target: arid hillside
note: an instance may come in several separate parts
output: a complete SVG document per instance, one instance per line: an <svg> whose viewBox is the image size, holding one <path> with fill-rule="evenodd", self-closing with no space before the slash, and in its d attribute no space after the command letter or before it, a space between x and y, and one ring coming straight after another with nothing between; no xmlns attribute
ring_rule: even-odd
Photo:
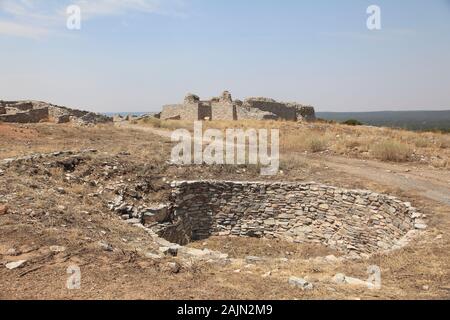
<svg viewBox="0 0 450 320"><path fill-rule="evenodd" d="M170 131L180 127L192 130L191 122L148 120L82 127L69 124L0 124L0 299L309 299L449 299L450 292L450 138L448 134L411 132L391 129L324 124L269 121L221 122L205 122L203 127L224 130L228 128L280 128L281 172L275 176L261 176L258 165L202 165L180 166L169 163L172 146ZM169 201L171 196L171 182L176 180L279 181L301 183L311 181L348 190L361 189L392 196L417 209L427 226L401 248L377 252L371 256L355 257L318 242L293 242L283 239L216 235L175 248L151 232L151 224L141 225L136 217L148 207ZM378 266L381 272L381 288L371 289L365 284L370 266ZM81 276L79 288L71 289L68 285L75 267L79 268Z"/></svg>

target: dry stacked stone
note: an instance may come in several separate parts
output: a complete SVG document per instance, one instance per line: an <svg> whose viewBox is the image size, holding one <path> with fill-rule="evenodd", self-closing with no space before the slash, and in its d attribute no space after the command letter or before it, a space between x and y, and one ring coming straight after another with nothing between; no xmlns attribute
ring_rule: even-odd
<svg viewBox="0 0 450 320"><path fill-rule="evenodd" d="M160 235L170 237L169 241L185 243L189 241L203 239L213 235L229 235L249 237L279 238L299 243L321 243L345 253L354 252L368 254L395 247L404 242L403 237L417 229L422 229L426 227L421 215L410 203L404 202L394 197L363 190L350 190L314 183L246 182L216 181L182 181L173 183L171 211L172 224L160 231Z"/></svg>

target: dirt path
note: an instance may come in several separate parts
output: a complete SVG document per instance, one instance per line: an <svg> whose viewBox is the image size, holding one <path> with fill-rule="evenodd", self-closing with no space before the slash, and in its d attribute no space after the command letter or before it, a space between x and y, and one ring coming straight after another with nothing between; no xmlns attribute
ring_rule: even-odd
<svg viewBox="0 0 450 320"><path fill-rule="evenodd" d="M412 192L446 205L450 205L450 171L438 170L422 166L418 167L410 164L397 164L381 162L370 160L363 160L327 155L326 158L320 155L306 156L301 153L300 157L304 157L308 161L313 161L327 166L335 170L366 179L391 187L396 187L404 191ZM166 138L171 138L171 131L142 126L121 124L120 126L126 126L135 129L150 132Z"/></svg>
<svg viewBox="0 0 450 320"><path fill-rule="evenodd" d="M308 158L326 163L326 165L338 171L342 171L352 175L365 178L376 182L383 185L398 187L402 190L412 192L450 206L450 172L422 167L418 168L410 165L385 163L369 160L364 160L354 159L336 156L327 156L326 159L314 156Z"/></svg>

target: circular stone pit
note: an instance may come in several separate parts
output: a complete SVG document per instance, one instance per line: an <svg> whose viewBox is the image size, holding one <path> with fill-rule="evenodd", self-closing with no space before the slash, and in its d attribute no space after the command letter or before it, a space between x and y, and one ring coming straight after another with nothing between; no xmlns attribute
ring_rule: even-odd
<svg viewBox="0 0 450 320"><path fill-rule="evenodd" d="M343 253L372 254L376 252L398 248L406 244L408 239L419 230L426 227L421 215L410 203L404 202L394 197L363 190L350 190L314 183L250 182L222 181L181 181L172 183L171 203L169 212L170 222L156 225L152 228L162 237L171 242L185 245L189 242L208 238L212 236L223 236L227 235L273 239L277 238L297 243L309 243L322 244Z"/></svg>

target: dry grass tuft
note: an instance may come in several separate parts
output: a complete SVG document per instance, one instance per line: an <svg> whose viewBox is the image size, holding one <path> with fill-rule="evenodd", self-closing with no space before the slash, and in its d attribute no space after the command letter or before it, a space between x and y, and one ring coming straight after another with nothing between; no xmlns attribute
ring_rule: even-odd
<svg viewBox="0 0 450 320"><path fill-rule="evenodd" d="M280 153L285 154L303 152L316 153L326 151L338 155L367 159L377 159L382 161L411 162L419 162L431 165L437 168L448 168L448 161L444 161L450 158L450 134L435 132L416 132L398 129L358 126L354 127L339 124L321 123L302 123L283 121L271 121L244 120L240 121L209 121L203 122L203 129L218 129L224 131L228 129L280 129ZM157 128L172 130L182 128L193 131L193 121L164 121L157 119L151 119L140 125L147 125ZM445 160L441 161L432 160L437 158Z"/></svg>
<svg viewBox="0 0 450 320"><path fill-rule="evenodd" d="M411 148L407 145L394 140L386 140L374 145L372 152L375 158L383 161L387 161L404 162L411 158L412 152Z"/></svg>
<svg viewBox="0 0 450 320"><path fill-rule="evenodd" d="M326 150L328 146L328 142L326 138L322 137L318 137L310 136L306 141L307 149L311 152L315 153L324 151Z"/></svg>

